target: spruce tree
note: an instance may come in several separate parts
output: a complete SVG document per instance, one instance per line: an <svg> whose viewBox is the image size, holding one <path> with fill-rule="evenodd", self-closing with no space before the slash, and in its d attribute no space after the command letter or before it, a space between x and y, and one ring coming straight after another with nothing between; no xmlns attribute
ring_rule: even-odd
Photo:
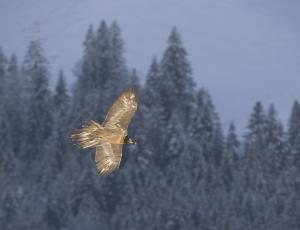
<svg viewBox="0 0 300 230"><path fill-rule="evenodd" d="M283 126L279 120L277 114L276 110L274 105L272 104L269 108L266 119L266 139L267 151L266 156L270 172L269 173L273 175L278 175L279 171L283 169L286 163L286 157L284 145L285 140Z"/></svg>
<svg viewBox="0 0 300 230"><path fill-rule="evenodd" d="M237 167L238 161L240 157L241 154L240 151L241 144L237 136L235 127L234 123L230 123L230 124L226 140L226 158L228 158L231 163L236 167Z"/></svg>
<svg viewBox="0 0 300 230"><path fill-rule="evenodd" d="M9 90L7 90L7 97L8 99L6 105L6 111L9 118L7 121L9 133L9 141L11 145L16 156L18 156L20 149L20 143L22 143L23 136L24 116L23 118L24 112L24 91L23 87L25 83L24 79L20 75L19 66L18 68L17 59L15 55L12 55L8 65L7 82L7 86Z"/></svg>
<svg viewBox="0 0 300 230"><path fill-rule="evenodd" d="M139 127L138 134L141 144L138 146L144 154L145 161L143 162L154 163L159 164L161 154L157 154L163 152L164 152L164 129L167 125L166 121L166 117L165 108L163 104L161 99L162 89L160 83L159 83L161 79L160 68L156 58L154 57L151 64L147 75L145 84L141 93L141 101L138 113L141 114L140 123Z"/></svg>
<svg viewBox="0 0 300 230"><path fill-rule="evenodd" d="M192 72L190 64L187 58L187 52L183 46L180 36L175 26L172 30L168 40L168 46L165 51L162 58L160 66L161 70L160 81L157 83L161 85L160 98L162 102L165 109L166 119L170 118L172 113L178 113L178 114L185 127L188 123L189 117L193 104L194 84L192 77Z"/></svg>
<svg viewBox="0 0 300 230"><path fill-rule="evenodd" d="M48 63L46 58L40 41L32 41L28 46L24 61L22 74L25 78L24 88L25 91L23 95L25 110L23 114L24 124L23 134L19 157L21 164L18 164L18 168L17 175L23 179L18 182L18 189L22 191L18 193L18 207L15 221L20 221L27 226L41 228L45 228L41 220L45 207L45 200L47 200L45 185L46 181L42 177L43 173L46 169L43 163L47 157L46 146L52 132L52 105L50 93L48 86L48 79L49 75L48 68Z"/></svg>
<svg viewBox="0 0 300 230"><path fill-rule="evenodd" d="M160 81L160 70L158 62L156 57L155 56L152 60L148 73L146 77L146 81L144 87L142 97L143 100L141 100L143 104L141 105L147 107L147 109L153 109L151 108L158 105L152 102L156 101L158 103L162 103L159 99L160 93L161 93L159 81Z"/></svg>
<svg viewBox="0 0 300 230"><path fill-rule="evenodd" d="M201 153L205 157L206 162L210 161L213 156L213 146L212 140L214 139L215 131L218 125L218 118L216 113L210 96L206 90L200 89L197 93L195 97L195 104L193 112L191 115L191 119L188 131L189 131L190 139L198 145Z"/></svg>
<svg viewBox="0 0 300 230"><path fill-rule="evenodd" d="M291 154L290 164L294 164L294 166L298 166L300 170L299 164L300 166L300 105L298 101L295 101L293 105L291 114L289 122L288 135L289 150Z"/></svg>
<svg viewBox="0 0 300 230"><path fill-rule="evenodd" d="M129 83L129 87L131 87L135 86L139 88L140 89L141 89L141 85L139 81L139 77L138 76L137 71L134 67L131 72Z"/></svg>
<svg viewBox="0 0 300 230"><path fill-rule="evenodd" d="M170 127L169 123L173 120L172 115L176 113L177 121L183 126L183 132L186 132L190 114L194 101L194 83L191 74L192 74L190 65L187 59L187 53L182 44L180 36L175 27L173 29L168 40L168 45L163 55L163 58L158 66L156 59L153 60L151 67L146 80L145 89L143 98L145 98L145 109L149 115L149 122L151 131L149 136L148 151L154 154L157 166L165 160L162 160L171 158L172 152L165 150L170 140L170 136L163 134L165 127Z"/></svg>
<svg viewBox="0 0 300 230"><path fill-rule="evenodd" d="M1 46L0 48L0 98L2 98L4 93L3 91L4 89L4 85L6 73L7 65L7 59L3 52Z"/></svg>
<svg viewBox="0 0 300 230"><path fill-rule="evenodd" d="M239 170L240 156L241 158L240 145L241 145L239 141L236 133L234 124L230 123L229 129L227 134L226 139L224 154L224 159L223 172L224 170L223 176L225 187L226 185L229 190L233 187L233 183L236 178L234 178L239 176L238 172Z"/></svg>
<svg viewBox="0 0 300 230"><path fill-rule="evenodd" d="M261 102L257 102L254 107L249 121L248 128L248 133L246 134L247 140L248 141L255 142L257 146L259 149L260 151L264 146L265 136L266 116L262 105Z"/></svg>
<svg viewBox="0 0 300 230"><path fill-rule="evenodd" d="M27 100L26 104L27 108L24 133L26 133L24 147L25 152L23 156L24 158L31 159L43 155L43 149L44 145L51 134L52 128L51 104L51 99L48 84L49 73L48 68L48 62L46 58L40 40L30 42L23 64L23 72L28 81L27 92Z"/></svg>
<svg viewBox="0 0 300 230"><path fill-rule="evenodd" d="M174 161L176 158L176 162L180 161L179 160L179 156L184 153L185 147L185 143L184 130L183 126L178 117L177 114L173 114L168 124L163 133L165 142L165 147L164 145L165 153L159 158L161 159L157 162L163 169L167 169L168 164L170 161Z"/></svg>
<svg viewBox="0 0 300 230"><path fill-rule="evenodd" d="M60 69L57 83L55 89L55 93L53 97L53 109L52 113L53 121L53 129L52 134L48 142L47 147L48 158L46 158L44 167L49 168L48 175L44 175L49 178L54 178L63 170L64 164L66 161L66 153L68 149L69 134L67 128L68 119L70 111L69 112L70 104L70 98L67 92L66 84L64 74Z"/></svg>
<svg viewBox="0 0 300 230"><path fill-rule="evenodd" d="M78 81L74 90L74 95L72 103L71 113L69 126L72 127L68 130L73 130L83 123L91 119L100 122L104 121L107 111L120 94L123 89L127 88L129 81L129 76L123 54L123 41L121 37L120 29L115 21L109 28L104 20L95 31L90 26L84 44L84 53L78 75ZM91 156L85 158L77 154L77 167L82 168L83 175L78 184L82 183L81 186L88 187L94 192L90 193L83 192L85 196L90 196L98 201L102 210L107 214L112 215L118 199L122 192L119 188L120 187L117 183L117 177L114 173L103 179L99 185L98 181L94 161ZM94 154L94 150L88 150L88 152ZM74 149L71 151L80 152ZM78 191L79 187L74 189ZM85 165L84 169L81 165Z"/></svg>
<svg viewBox="0 0 300 230"><path fill-rule="evenodd" d="M212 147L212 151L213 155L212 157L212 161L215 167L221 167L222 163L223 165L224 155L224 137L222 129L220 124L217 121L216 126L213 134Z"/></svg>
<svg viewBox="0 0 300 230"><path fill-rule="evenodd" d="M98 120L103 120L108 109L116 98L127 85L129 81L127 71L126 73L125 59L123 55L123 42L120 33L120 29L115 21L112 25L110 29L104 20L100 25L96 31L94 31L92 26L89 27L84 44L84 51L83 58L81 62L81 67L78 73L78 82L75 87L74 94L74 114L77 114L77 118L73 118L74 123L81 123L85 120L93 119Z"/></svg>
<svg viewBox="0 0 300 230"><path fill-rule="evenodd" d="M78 80L77 85L81 86L80 87L79 89L75 89L79 99L83 98L84 92L87 92L91 87L91 79L93 74L93 68L95 65L95 57L94 59L95 53L95 47L94 30L92 25L90 25L87 31L86 35L85 40L83 43L84 51L82 59L80 63L82 65L79 67ZM83 101L80 100L76 102L80 104L81 105L83 105Z"/></svg>
<svg viewBox="0 0 300 230"><path fill-rule="evenodd" d="M113 87L115 87L120 86L114 90L119 91L120 91L126 88L128 84L129 71L127 69L126 64L126 60L124 56L125 49L124 46L124 42L121 36L121 30L119 24L115 21L113 21L113 22L109 28L110 37L112 62L113 78L115 82L113 83Z"/></svg>
<svg viewBox="0 0 300 230"><path fill-rule="evenodd" d="M107 25L107 23L103 20L98 28L95 35L95 47L96 51L95 56L95 60L98 65L95 70L96 74L92 77L94 77L94 87L99 87L105 85L108 81L113 79L108 79L112 76L113 72L112 50L111 36L109 28Z"/></svg>
<svg viewBox="0 0 300 230"><path fill-rule="evenodd" d="M252 168L257 172L256 168L254 167L260 168L262 160L265 159L266 145L266 117L264 109L261 103L262 102L257 102L254 107L251 115L249 121L246 134L245 137L246 138L245 143L245 153L248 160L248 166Z"/></svg>
<svg viewBox="0 0 300 230"><path fill-rule="evenodd" d="M6 129L7 131L7 125L5 119L7 118L6 115L5 106L7 99L6 95L7 87L7 79L6 81L7 73L7 59L2 50L0 46L0 147L2 151L5 151L4 148L6 146L7 138ZM1 155L0 157L1 159Z"/></svg>
<svg viewBox="0 0 300 230"><path fill-rule="evenodd" d="M298 101L295 101L293 105L292 110L289 121L288 134L288 162L286 170L286 175L284 179L288 182L287 186L291 189L292 193L287 196L287 214L289 217L289 225L291 229L297 229L300 227L299 216L298 214L300 209L300 175L300 130L299 132L300 124L300 105Z"/></svg>
<svg viewBox="0 0 300 230"><path fill-rule="evenodd" d="M159 163L160 154L156 154L164 151L164 141L163 130L166 125L165 110L161 100L161 90L159 82L160 80L160 73L159 66L155 57L152 61L150 68L146 77L146 82L144 87L141 93L141 103L139 109L142 116L141 118L139 136L142 138L139 138L141 143L138 148L143 148L146 160L147 158L153 162Z"/></svg>
<svg viewBox="0 0 300 230"><path fill-rule="evenodd" d="M0 227L5 227L14 215L13 200L13 194L11 197L10 192L12 192L12 186L10 183L12 178L11 174L13 169L14 168L10 166L13 165L13 155L11 151L11 144L8 137L9 133L7 122L8 116L6 110L8 99L6 94L8 90L7 83L7 59L0 46L0 150L0 185L1 189L0 204Z"/></svg>
<svg viewBox="0 0 300 230"><path fill-rule="evenodd" d="M19 171L19 165L20 163L18 158L20 149L20 144L23 138L22 133L23 116L22 90L20 86L21 84L19 77L19 72L16 57L13 55L8 63L5 95L5 100L2 105L5 112L1 116L0 120L4 120L6 125L2 131L6 132L5 139L2 135L2 141L5 141L1 149L1 155L0 157L4 167L0 167L5 171L1 172L5 177L1 180L4 184L2 191L1 207L6 214L6 222L3 226L7 226L14 221L18 209L17 188L20 174Z"/></svg>

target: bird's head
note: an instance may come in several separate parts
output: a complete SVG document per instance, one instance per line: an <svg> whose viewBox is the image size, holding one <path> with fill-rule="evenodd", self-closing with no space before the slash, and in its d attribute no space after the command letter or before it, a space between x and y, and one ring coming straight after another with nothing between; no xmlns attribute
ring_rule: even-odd
<svg viewBox="0 0 300 230"><path fill-rule="evenodd" d="M136 141L130 138L129 139L129 144L132 144L136 145L138 143Z"/></svg>
<svg viewBox="0 0 300 230"><path fill-rule="evenodd" d="M132 139L127 136L126 136L124 140L124 143L127 144L136 144L136 141Z"/></svg>

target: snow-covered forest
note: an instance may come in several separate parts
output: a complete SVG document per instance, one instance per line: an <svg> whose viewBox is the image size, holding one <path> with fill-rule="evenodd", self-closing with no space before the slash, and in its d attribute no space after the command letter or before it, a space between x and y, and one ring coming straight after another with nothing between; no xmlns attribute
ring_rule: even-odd
<svg viewBox="0 0 300 230"><path fill-rule="evenodd" d="M132 229L167 229L182 230L186 229L261 230L300 229L300 103L295 101L290 113L289 125L285 127L279 119L274 105L264 105L259 101L254 105L248 120L248 125L242 136L237 136L233 122L228 130L223 130L219 117L208 91L195 84L189 59L181 34L174 27L171 31L162 57L154 57L150 64L145 83L141 83L137 72L127 66L124 54L124 41L117 21L109 24L103 20L97 28L89 27L83 44L84 52L73 69L77 79L75 86L67 87L63 70L58 73L58 80L54 90L50 89L48 81L50 76L49 64L41 40L31 41L22 60L14 55L6 54L0 50L0 229L70 229L74 230L91 229L107 230ZM100 177L97 173L94 161L94 150L81 150L70 142L70 134L83 123L91 119L101 122L112 103L122 91L133 85L139 85L141 98L139 109L129 128L130 136L137 140L137 145L123 147L123 159L119 170L106 177Z"/></svg>

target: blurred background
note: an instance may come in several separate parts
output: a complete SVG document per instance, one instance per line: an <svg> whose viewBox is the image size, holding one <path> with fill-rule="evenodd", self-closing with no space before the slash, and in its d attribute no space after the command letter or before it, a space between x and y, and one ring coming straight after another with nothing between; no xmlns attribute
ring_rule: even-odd
<svg viewBox="0 0 300 230"><path fill-rule="evenodd" d="M300 34L299 17L300 2L295 0L186 0L142 1L64 0L42 1L0 0L0 229L175 229L276 229L300 229L300 96ZM137 140L138 146L124 146L121 169L106 177L97 175L94 159L94 150L81 150L70 142L69 135L85 122L91 119L101 122L109 108L121 92L135 84L140 88L141 99L139 109L129 129L130 136Z"/></svg>

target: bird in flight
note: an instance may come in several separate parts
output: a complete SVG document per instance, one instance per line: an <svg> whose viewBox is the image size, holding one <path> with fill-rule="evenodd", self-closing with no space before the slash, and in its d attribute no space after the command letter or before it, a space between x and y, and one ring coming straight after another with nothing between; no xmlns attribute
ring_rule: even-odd
<svg viewBox="0 0 300 230"><path fill-rule="evenodd" d="M101 175L107 175L119 167L121 161L123 144L136 144L135 141L128 137L128 126L137 109L139 100L138 91L136 87L131 88L131 89L124 91L114 103L109 110L103 123L100 124L92 120L83 125L77 132L71 135L71 139L79 144L83 148L96 148L95 160L98 173Z"/></svg>

